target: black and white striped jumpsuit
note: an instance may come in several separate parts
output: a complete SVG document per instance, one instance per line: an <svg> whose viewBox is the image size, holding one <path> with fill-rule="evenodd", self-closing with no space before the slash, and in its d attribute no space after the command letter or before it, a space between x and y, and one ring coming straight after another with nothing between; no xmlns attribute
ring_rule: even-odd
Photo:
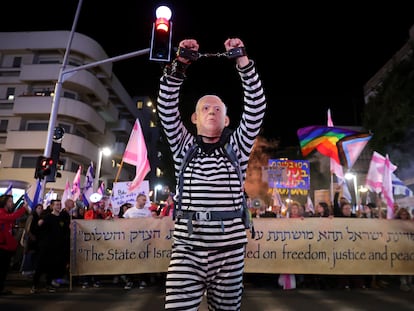
<svg viewBox="0 0 414 311"><path fill-rule="evenodd" d="M244 253L247 241L246 230L240 217L232 219L220 220L193 220L178 218L175 223L174 238L172 253L167 275L166 284L165 310L198 310L205 291L207 291L207 300L210 310L240 310L243 287ZM182 210L196 212L233 211L238 210L242 207L243 189L235 169L225 155L222 143L207 149L199 148L185 170L182 197ZM242 68L236 67L241 79L244 95L244 106L240 123L228 140L239 157L243 178L246 172L249 156L262 124L266 106L264 91L253 61L251 59L249 64ZM185 127L181 120L179 109L179 91L184 79L165 74L161 77L158 99L158 115L173 155L176 177L178 177L181 162L186 152L196 139ZM191 221L192 231L190 235L187 221Z"/></svg>

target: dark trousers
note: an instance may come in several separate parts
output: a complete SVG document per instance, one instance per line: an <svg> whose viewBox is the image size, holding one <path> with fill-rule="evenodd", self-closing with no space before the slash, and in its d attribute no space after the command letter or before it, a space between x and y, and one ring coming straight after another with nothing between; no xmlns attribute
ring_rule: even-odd
<svg viewBox="0 0 414 311"><path fill-rule="evenodd" d="M0 249L0 291L1 293L4 289L7 276L9 270L12 257L14 253L15 252L4 250L5 249Z"/></svg>

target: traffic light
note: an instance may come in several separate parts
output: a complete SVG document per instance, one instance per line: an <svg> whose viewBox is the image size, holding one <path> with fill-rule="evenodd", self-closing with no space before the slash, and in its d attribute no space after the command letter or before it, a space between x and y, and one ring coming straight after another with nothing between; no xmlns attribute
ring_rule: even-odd
<svg viewBox="0 0 414 311"><path fill-rule="evenodd" d="M35 175L34 177L40 179L44 179L45 176L49 176L51 172L51 168L54 164L54 160L52 158L48 158L43 156L39 156L37 160L36 166Z"/></svg>
<svg viewBox="0 0 414 311"><path fill-rule="evenodd" d="M164 6L159 6L156 11L156 19L153 24L151 41L150 54L150 60L161 62L169 62L171 59L171 50L172 28L172 22L170 21L171 15L171 11L168 7Z"/></svg>
<svg viewBox="0 0 414 311"><path fill-rule="evenodd" d="M56 177L61 177L61 173L58 171L61 170L63 165L63 161L60 160L60 154L65 152L65 149L61 147L61 143L56 142L54 141L52 145L51 158L52 160L50 169L50 173L46 176L46 182L54 182L56 181Z"/></svg>

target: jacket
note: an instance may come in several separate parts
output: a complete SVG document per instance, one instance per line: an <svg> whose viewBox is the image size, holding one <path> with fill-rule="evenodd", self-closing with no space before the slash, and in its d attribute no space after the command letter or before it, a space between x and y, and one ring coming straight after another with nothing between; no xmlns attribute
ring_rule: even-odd
<svg viewBox="0 0 414 311"><path fill-rule="evenodd" d="M18 244L18 242L13 235L13 228L16 221L18 219L24 215L27 210L22 206L17 210L12 213L8 213L5 208L0 208L0 249L11 251L16 251Z"/></svg>

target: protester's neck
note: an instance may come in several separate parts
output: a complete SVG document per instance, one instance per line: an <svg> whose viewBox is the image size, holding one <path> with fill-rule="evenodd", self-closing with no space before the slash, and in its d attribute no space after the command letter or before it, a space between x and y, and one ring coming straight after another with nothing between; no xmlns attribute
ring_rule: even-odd
<svg viewBox="0 0 414 311"><path fill-rule="evenodd" d="M208 143L210 144L218 142L220 140L220 136L210 136L200 135L204 143Z"/></svg>

